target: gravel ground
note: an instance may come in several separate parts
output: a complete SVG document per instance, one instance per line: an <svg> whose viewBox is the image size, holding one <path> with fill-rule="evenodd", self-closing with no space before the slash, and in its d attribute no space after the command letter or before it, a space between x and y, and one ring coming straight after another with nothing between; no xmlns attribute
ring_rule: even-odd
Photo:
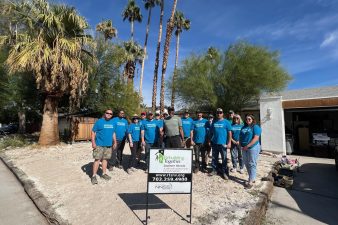
<svg viewBox="0 0 338 225"><path fill-rule="evenodd" d="M5 152L15 165L24 171L30 179L34 181L37 187L48 199L54 207L57 213L74 225L97 224L109 224L140 225L145 218L145 206L147 182L147 177L143 170L139 169L130 175L121 169L116 169L108 174L113 178L109 181L99 179L99 184L94 186L90 182L92 155L91 144L86 142L69 145L65 144L47 148L29 147L12 149ZM210 177L206 174L200 172L193 175L192 224L241 224L249 211L254 207L258 199L259 192L263 185L260 179L268 174L272 165L266 157L261 155L258 165L258 175L255 188L248 190L244 189L243 182L247 179L247 174L232 173L230 181L225 181L218 176ZM189 195L150 195L149 217L148 224L175 225L187 224L189 211ZM124 159L128 158L130 154L129 147L125 146Z"/></svg>

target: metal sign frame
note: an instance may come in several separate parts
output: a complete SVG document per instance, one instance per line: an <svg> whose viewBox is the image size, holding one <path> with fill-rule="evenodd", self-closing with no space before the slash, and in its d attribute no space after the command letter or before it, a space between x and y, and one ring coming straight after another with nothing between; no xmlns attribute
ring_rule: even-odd
<svg viewBox="0 0 338 225"><path fill-rule="evenodd" d="M193 168L193 149L187 148L151 148L149 151L148 159L148 163L150 160L150 152L155 149L158 150L165 152L165 150L175 150L190 151L191 153L191 167L190 172L191 180L187 182L190 182L190 192L188 193L184 192L180 193L179 192L171 193L149 193L149 182L154 182L149 180L150 176L151 178L150 171L150 164L149 162L147 166L148 171L147 178L147 184L146 203L146 219L145 223L146 225L148 224L148 220L150 217L149 215L148 217L149 201L148 195L151 194L171 194L169 195L178 194L189 194L190 196L190 214L186 217L189 217L189 222L191 225L192 219L192 186L193 172L192 174ZM165 173L157 173L160 174L167 174ZM183 173L186 174L188 173Z"/></svg>

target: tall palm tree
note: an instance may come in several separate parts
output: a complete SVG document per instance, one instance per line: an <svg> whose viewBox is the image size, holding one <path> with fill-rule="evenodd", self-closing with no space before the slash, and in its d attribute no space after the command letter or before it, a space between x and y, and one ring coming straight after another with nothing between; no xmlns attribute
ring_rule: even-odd
<svg viewBox="0 0 338 225"><path fill-rule="evenodd" d="M86 88L88 77L88 70L82 61L90 54L87 49L91 43L91 39L83 32L88 28L88 24L84 18L78 14L74 8L62 5L49 4L46 0L32 0L21 2L9 2L5 4L3 13L10 15L12 20L16 22L18 28L13 42L10 35L4 35L0 37L0 44L10 47L9 55L6 62L10 73L21 71L33 72L37 87L45 97L43 111L43 117L41 130L39 141L39 145L50 145L59 143L58 118L58 103L60 98L65 95L70 95L70 107L73 108L79 106L79 100Z"/></svg>
<svg viewBox="0 0 338 225"><path fill-rule="evenodd" d="M168 22L167 23L166 32L166 36L163 55L162 69L161 84L160 103L160 109L162 113L164 110L164 104L165 84L165 75L167 67L168 58L169 54L170 42L172 34L174 27L174 14L176 10L177 2L177 0L174 0L170 18Z"/></svg>
<svg viewBox="0 0 338 225"><path fill-rule="evenodd" d="M124 78L127 79L128 83L133 83L134 73L135 73L136 63L141 63L144 56L144 52L141 46L136 43L137 42L131 41L126 41L128 42L124 42L124 46L125 52L124 59L126 62L123 74Z"/></svg>
<svg viewBox="0 0 338 225"><path fill-rule="evenodd" d="M133 40L134 34L134 21L141 22L142 22L142 15L139 7L137 6L135 1L133 0L129 0L127 5L123 12L122 11L123 20L124 22L127 18L131 25L131 40Z"/></svg>
<svg viewBox="0 0 338 225"><path fill-rule="evenodd" d="M152 104L152 110L155 111L156 109L157 90L158 73L159 61L160 48L161 44L162 34L162 27L164 12L164 0L160 0L160 7L161 5L160 15L159 32L157 46L156 53L155 64L153 80L153 85Z"/></svg>
<svg viewBox="0 0 338 225"><path fill-rule="evenodd" d="M144 58L142 59L141 74L140 79L139 94L142 100L142 91L143 81L144 69L145 59L147 52L147 45L149 32L151 16L152 8L156 7L155 6L160 4L160 0L144 0L145 6L145 7L148 11L148 16L146 30L146 34L144 46Z"/></svg>
<svg viewBox="0 0 338 225"><path fill-rule="evenodd" d="M115 37L117 36L117 30L114 26L113 28L112 21L110 20L105 20L107 21L103 21L96 25L96 31L101 32L99 33L103 34L105 41L110 40Z"/></svg>
<svg viewBox="0 0 338 225"><path fill-rule="evenodd" d="M177 72L178 58L179 52L180 34L181 34L183 30L189 30L190 28L190 20L186 19L183 14L182 12L178 11L175 12L174 21L176 41L176 47L175 64L173 76L172 81L172 90L171 103L171 107L174 107L175 101L175 88L176 84L175 84L177 76Z"/></svg>

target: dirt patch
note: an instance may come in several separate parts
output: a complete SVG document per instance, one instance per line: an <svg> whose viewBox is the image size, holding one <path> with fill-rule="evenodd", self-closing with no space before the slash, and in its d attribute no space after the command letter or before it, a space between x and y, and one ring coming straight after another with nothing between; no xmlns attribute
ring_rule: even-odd
<svg viewBox="0 0 338 225"><path fill-rule="evenodd" d="M56 213L71 224L113 224L140 225L145 218L146 186L146 174L140 169L130 175L118 168L108 174L113 177L109 182L99 179L99 185L93 186L90 182L92 159L92 152L90 143L78 143L71 145L63 145L47 148L33 148L29 147L5 151L6 156L11 159L14 165L18 167L34 182L35 186L49 201ZM192 224L243 224L250 210L256 207L262 189L264 189L265 183L260 181L262 177L266 176L271 169L272 163L260 156L258 167L258 176L255 188L250 190L244 189L243 184L248 174L233 173L231 180L225 181L218 176L210 177L203 173L193 174L193 189ZM189 195L150 195L149 217L148 224L167 224L174 225L187 224L189 211ZM127 146L124 152L126 160L131 155Z"/></svg>

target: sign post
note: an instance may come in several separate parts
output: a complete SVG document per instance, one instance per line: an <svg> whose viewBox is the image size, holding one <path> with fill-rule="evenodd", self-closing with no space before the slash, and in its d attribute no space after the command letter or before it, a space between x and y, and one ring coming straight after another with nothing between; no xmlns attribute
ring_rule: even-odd
<svg viewBox="0 0 338 225"><path fill-rule="evenodd" d="M148 221L148 194L190 194L190 210L189 221L191 224L192 204L192 149L157 149L153 148L155 149L150 149L149 155L148 172L147 186L146 207L146 225Z"/></svg>

